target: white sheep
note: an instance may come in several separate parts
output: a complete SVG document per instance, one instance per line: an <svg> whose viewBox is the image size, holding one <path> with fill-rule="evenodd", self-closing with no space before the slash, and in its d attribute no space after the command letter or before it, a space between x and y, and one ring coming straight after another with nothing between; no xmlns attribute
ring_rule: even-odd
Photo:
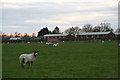
<svg viewBox="0 0 120 80"><path fill-rule="evenodd" d="M59 43L58 43L52 45L55 47L59 45Z"/></svg>
<svg viewBox="0 0 120 80"><path fill-rule="evenodd" d="M46 42L46 45L52 45L54 44L50 42Z"/></svg>
<svg viewBox="0 0 120 80"><path fill-rule="evenodd" d="M104 43L104 41L101 42Z"/></svg>
<svg viewBox="0 0 120 80"><path fill-rule="evenodd" d="M36 60L36 56L37 56L39 51L33 51L33 53L29 54L21 54L19 57L20 63L23 68L24 68L24 66L28 63L30 65Z"/></svg>
<svg viewBox="0 0 120 80"><path fill-rule="evenodd" d="M120 48L120 43L118 45Z"/></svg>

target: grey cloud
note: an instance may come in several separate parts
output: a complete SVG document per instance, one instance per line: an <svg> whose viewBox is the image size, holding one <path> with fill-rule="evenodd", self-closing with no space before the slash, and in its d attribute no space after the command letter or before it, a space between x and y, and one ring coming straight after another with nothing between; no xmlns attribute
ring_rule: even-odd
<svg viewBox="0 0 120 80"><path fill-rule="evenodd" d="M100 6L101 6L100 4L96 2L91 2L93 3L89 2L88 3L86 2L80 2L60 3L62 4L47 2L43 2L41 3L37 3L25 4L27 3L23 4L15 4L22 7L20 8L3 8L3 26L25 26L21 29L17 30L18 31L24 32L25 31L30 32L34 32L41 28L45 26L54 26L58 25L62 26L66 26L69 24L62 23L64 24L54 23L49 24L51 23L27 23L23 21L28 20L34 19L32 20L40 19L44 19L53 20L53 17L60 15L69 14L80 13L81 16L82 14L87 13L89 16L89 13L95 12L97 13L101 13L114 15L115 18L113 19L116 20L117 11L117 7L116 6L112 7L108 6L104 7L99 7ZM94 21L94 20L89 21L85 20L87 21L78 21L74 22L74 21L68 25L81 25L85 24L89 22L89 23L93 24L93 25L98 23L98 21L102 21L103 20L98 20ZM75 9L74 7L76 6L80 6L80 8L84 7L87 6L85 7L93 6L93 8L84 9L80 10L82 9ZM9 29L5 27L3 29L9 32L13 30L13 29L16 30L13 28L9 28ZM110 18L108 17L110 16L106 17L106 19L111 19L112 22L114 20ZM100 5L98 6L97 8L97 5ZM52 29L52 27L49 28ZM113 24L115 25L114 22ZM94 7L95 5L96 7Z"/></svg>

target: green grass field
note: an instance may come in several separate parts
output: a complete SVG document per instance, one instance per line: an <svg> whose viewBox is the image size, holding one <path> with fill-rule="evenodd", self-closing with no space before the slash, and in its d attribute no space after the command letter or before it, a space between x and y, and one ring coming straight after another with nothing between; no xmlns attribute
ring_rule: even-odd
<svg viewBox="0 0 120 80"><path fill-rule="evenodd" d="M93 43L85 42L67 42L63 43L59 43L61 44L57 47L55 47L48 45L46 45L42 43L29 43L31 44L25 43L15 43L5 44L5 43L1 46L3 46L3 78L116 78L118 74L117 75L118 65L118 49L117 42L106 42L103 44L100 42ZM26 68L25 69L21 68L21 67L19 63L19 55L22 53L30 53L34 50L38 50L40 51L36 61L31 67L26 66Z"/></svg>

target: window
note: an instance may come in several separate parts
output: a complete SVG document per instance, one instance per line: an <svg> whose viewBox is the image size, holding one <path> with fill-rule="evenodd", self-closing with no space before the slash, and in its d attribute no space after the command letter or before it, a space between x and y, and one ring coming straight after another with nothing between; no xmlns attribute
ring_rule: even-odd
<svg viewBox="0 0 120 80"><path fill-rule="evenodd" d="M92 34L92 39L94 37Z"/></svg>
<svg viewBox="0 0 120 80"><path fill-rule="evenodd" d="M97 35L97 38L99 38L99 35Z"/></svg>

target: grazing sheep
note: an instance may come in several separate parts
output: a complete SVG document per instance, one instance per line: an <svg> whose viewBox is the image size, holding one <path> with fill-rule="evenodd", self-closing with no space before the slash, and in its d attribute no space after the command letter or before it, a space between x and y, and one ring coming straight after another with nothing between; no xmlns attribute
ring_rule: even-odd
<svg viewBox="0 0 120 80"><path fill-rule="evenodd" d="M120 43L119 42L118 47L120 47Z"/></svg>
<svg viewBox="0 0 120 80"><path fill-rule="evenodd" d="M110 39L107 41L112 41Z"/></svg>
<svg viewBox="0 0 120 80"><path fill-rule="evenodd" d="M58 43L52 45L55 47L59 45L59 43Z"/></svg>
<svg viewBox="0 0 120 80"><path fill-rule="evenodd" d="M39 51L33 51L33 53L29 54L21 54L19 57L20 63L23 68L24 68L24 66L28 63L30 65L36 60L36 56L37 56Z"/></svg>
<svg viewBox="0 0 120 80"><path fill-rule="evenodd" d="M101 42L104 43L104 41Z"/></svg>
<svg viewBox="0 0 120 80"><path fill-rule="evenodd" d="M47 42L45 43L48 45L53 45L53 43Z"/></svg>
<svg viewBox="0 0 120 80"><path fill-rule="evenodd" d="M26 42L29 43L31 42Z"/></svg>

